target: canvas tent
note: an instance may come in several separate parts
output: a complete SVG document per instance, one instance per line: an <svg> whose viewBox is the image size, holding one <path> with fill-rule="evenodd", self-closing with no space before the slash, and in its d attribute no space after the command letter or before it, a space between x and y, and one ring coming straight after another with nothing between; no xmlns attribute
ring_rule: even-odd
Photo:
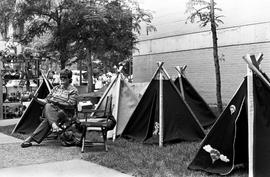
<svg viewBox="0 0 270 177"><path fill-rule="evenodd" d="M216 117L208 105L200 95L191 84L186 77L184 73L186 66L186 65L183 67L177 67L176 69L178 72L179 73L177 78L176 78L174 82L175 84L179 90L183 98L188 104L191 108L194 113L198 119L201 125L206 128L207 127L211 126L216 120Z"/></svg>
<svg viewBox="0 0 270 177"><path fill-rule="evenodd" d="M242 164L247 163L248 138L247 133L247 112L245 104L246 104L246 89L247 83L246 79L245 79L236 93L209 132L206 136L201 145L197 154L192 162L189 166L190 169L204 170L211 173L216 173L224 175L230 173L236 164ZM218 151L229 159L229 162L220 159L216 159L215 155L213 150L213 156L206 148L210 146Z"/></svg>
<svg viewBox="0 0 270 177"><path fill-rule="evenodd" d="M269 79L260 71L253 75L249 75L244 80L239 88L225 109L202 142L200 147L195 157L188 167L189 169L202 170L211 173L215 173L223 175L226 175L232 172L232 170L239 166L248 166L249 170L249 177L256 176L262 177L270 175L270 170L269 166L270 162L270 112L270 88ZM254 121L251 123L252 118Z"/></svg>
<svg viewBox="0 0 270 177"><path fill-rule="evenodd" d="M19 121L16 125L12 132L13 133L25 133L27 134L33 132L36 128L41 122L40 117L42 113L42 108L43 106L39 104L39 103L32 99L22 115ZM43 80L42 82L36 91L35 94L38 98L45 98L49 93L52 88L52 86L51 84L43 74L42 75Z"/></svg>
<svg viewBox="0 0 270 177"><path fill-rule="evenodd" d="M166 73L163 67L161 62L142 97L139 102L122 134L123 137L128 138L134 139L143 142L148 143L157 143L161 146L165 143L184 140L201 140L205 135L202 128L193 112L186 102L181 98L179 91L176 87L173 82Z"/></svg>
<svg viewBox="0 0 270 177"><path fill-rule="evenodd" d="M149 82L142 82L136 83L132 82L134 83L129 83L129 85L132 90L139 99L141 98L146 89L149 84Z"/></svg>
<svg viewBox="0 0 270 177"><path fill-rule="evenodd" d="M114 129L108 132L107 137L109 138L113 138L113 140L122 133L132 113L136 107L138 103L139 99L138 98L129 86L129 84L125 79L125 78L121 72L121 68L120 68L116 76L105 91L98 103L96 107L97 110L101 109L101 110L105 108L106 100L105 98L110 95L112 95L112 114L115 118L117 122L117 123Z"/></svg>

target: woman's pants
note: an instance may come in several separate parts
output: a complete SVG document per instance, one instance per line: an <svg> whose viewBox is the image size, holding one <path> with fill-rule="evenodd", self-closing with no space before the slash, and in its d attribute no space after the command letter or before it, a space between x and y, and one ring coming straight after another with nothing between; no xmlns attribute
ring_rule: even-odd
<svg viewBox="0 0 270 177"><path fill-rule="evenodd" d="M56 106L52 105L54 104L47 103L44 108L43 113L43 114L45 117L44 119L40 124L35 130L31 136L34 141L38 143L40 143L42 142L44 138L46 138L51 128L52 123L56 123L57 124L60 122L65 120L66 119L66 115L63 110L62 110Z"/></svg>

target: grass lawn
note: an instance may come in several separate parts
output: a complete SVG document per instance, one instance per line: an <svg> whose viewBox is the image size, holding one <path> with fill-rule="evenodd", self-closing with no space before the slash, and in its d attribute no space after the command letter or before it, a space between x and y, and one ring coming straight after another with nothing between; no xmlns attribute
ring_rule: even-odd
<svg viewBox="0 0 270 177"><path fill-rule="evenodd" d="M160 147L157 145L148 145L135 142L131 142L121 138L120 138L113 142L110 139L108 143L109 151L105 152L102 150L93 150L88 148L86 152L81 155L82 159L96 163L107 167L112 168L127 174L140 177L181 177L185 176L194 177L204 177L209 176L213 177L219 175L214 175L199 171L192 171L187 169L188 164L190 163L199 147L200 142L183 142L175 144L167 145L164 147ZM243 177L248 176L246 169L237 169L229 176L236 177ZM1 127L0 132L10 135L14 127L14 125L11 126ZM11 136L13 136L22 139L26 138L28 136L19 134L15 134Z"/></svg>

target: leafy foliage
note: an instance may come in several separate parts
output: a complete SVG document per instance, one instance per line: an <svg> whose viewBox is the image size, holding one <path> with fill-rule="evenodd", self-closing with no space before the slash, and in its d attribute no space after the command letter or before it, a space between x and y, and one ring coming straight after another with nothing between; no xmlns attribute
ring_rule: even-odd
<svg viewBox="0 0 270 177"><path fill-rule="evenodd" d="M188 13L191 15L188 17L186 22L189 21L192 23L197 22L198 24L199 22L201 27L205 27L210 21L211 24L211 3L207 1L203 0L191 0L185 5L187 6L186 13ZM224 22L220 19L225 16L221 15L215 15L214 17L214 21L217 28L220 23L222 23ZM222 9L215 7L214 8L215 12L218 11L222 11ZM214 7L216 4L217 3L214 3ZM198 21L194 21L197 19L198 19Z"/></svg>
<svg viewBox="0 0 270 177"><path fill-rule="evenodd" d="M156 29L151 24L152 17L150 13L140 8L138 3L128 0L64 0L60 1L48 0L25 0L18 4L18 10L16 16L17 21L25 21L25 33L20 36L21 42L28 44L36 38L48 33L52 36L45 47L46 50L56 51L60 54L59 57L61 64L61 68L64 68L67 63L70 59L84 60L88 70L88 82L91 89L93 65L91 61L99 59L105 67L111 68L115 65L124 60L131 58L138 34L140 34L140 23L145 22L147 27L146 30L149 32Z"/></svg>
<svg viewBox="0 0 270 177"><path fill-rule="evenodd" d="M20 36L20 41L26 45L33 41L35 37L40 37L45 34L49 31L52 35L51 41L46 45L47 49L60 52L62 56L60 56L61 64L62 62L63 66L67 59L68 54L67 47L70 40L70 35L73 34L71 29L69 18L70 11L69 6L72 6L73 0L67 0L56 3L59 1L47 0L24 0L17 5L17 12L16 17L17 21L24 21L25 26L25 30L24 34Z"/></svg>
<svg viewBox="0 0 270 177"><path fill-rule="evenodd" d="M53 37L48 45L52 49L54 49L66 54L74 47L69 45L73 43L81 48L85 48L101 60L111 63L116 64L132 55L132 51L137 37L134 31L140 33L140 23L144 21L147 25L147 30L151 31L156 29L151 24L152 17L150 13L140 8L138 4L134 2L122 0L106 1L108 0L72 0L56 1L57 3L51 0L26 0L18 5L17 21L25 21L25 32L23 36L21 36L21 41L28 45L36 36L39 37L46 33L47 31L51 31ZM63 64L67 61L62 56ZM70 58L73 56L65 56ZM75 54L73 50L72 54Z"/></svg>
<svg viewBox="0 0 270 177"><path fill-rule="evenodd" d="M5 38L7 37L7 34L8 28L14 17L15 11L15 4L16 0L1 0L0 3L0 31L1 35Z"/></svg>

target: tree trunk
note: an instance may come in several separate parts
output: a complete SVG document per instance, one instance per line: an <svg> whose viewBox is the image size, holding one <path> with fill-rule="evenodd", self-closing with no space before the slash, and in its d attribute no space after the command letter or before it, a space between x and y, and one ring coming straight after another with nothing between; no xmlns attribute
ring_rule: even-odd
<svg viewBox="0 0 270 177"><path fill-rule="evenodd" d="M217 105L219 113L221 113L223 109L222 103L221 90L221 81L220 68L218 54L217 35L215 21L214 16L215 18L214 11L214 0L211 0L211 12L210 16L211 20L211 29L212 33L213 47L213 54L215 67L216 81L216 89Z"/></svg>
<svg viewBox="0 0 270 177"><path fill-rule="evenodd" d="M93 74L92 61L94 56L92 52L88 49L87 52L86 59L87 65L88 81L88 93L93 92L93 76L92 78Z"/></svg>
<svg viewBox="0 0 270 177"><path fill-rule="evenodd" d="M80 71L79 76L80 78L79 79L80 87L82 84L82 60L80 57L79 64L79 71Z"/></svg>
<svg viewBox="0 0 270 177"><path fill-rule="evenodd" d="M60 50L60 62L61 70L64 69L65 69L66 63L67 58L66 51L62 50L61 52Z"/></svg>
<svg viewBox="0 0 270 177"><path fill-rule="evenodd" d="M8 37L7 39L8 31L8 26L9 24L7 19L5 17L4 22L4 30L3 37L4 41L7 41Z"/></svg>

